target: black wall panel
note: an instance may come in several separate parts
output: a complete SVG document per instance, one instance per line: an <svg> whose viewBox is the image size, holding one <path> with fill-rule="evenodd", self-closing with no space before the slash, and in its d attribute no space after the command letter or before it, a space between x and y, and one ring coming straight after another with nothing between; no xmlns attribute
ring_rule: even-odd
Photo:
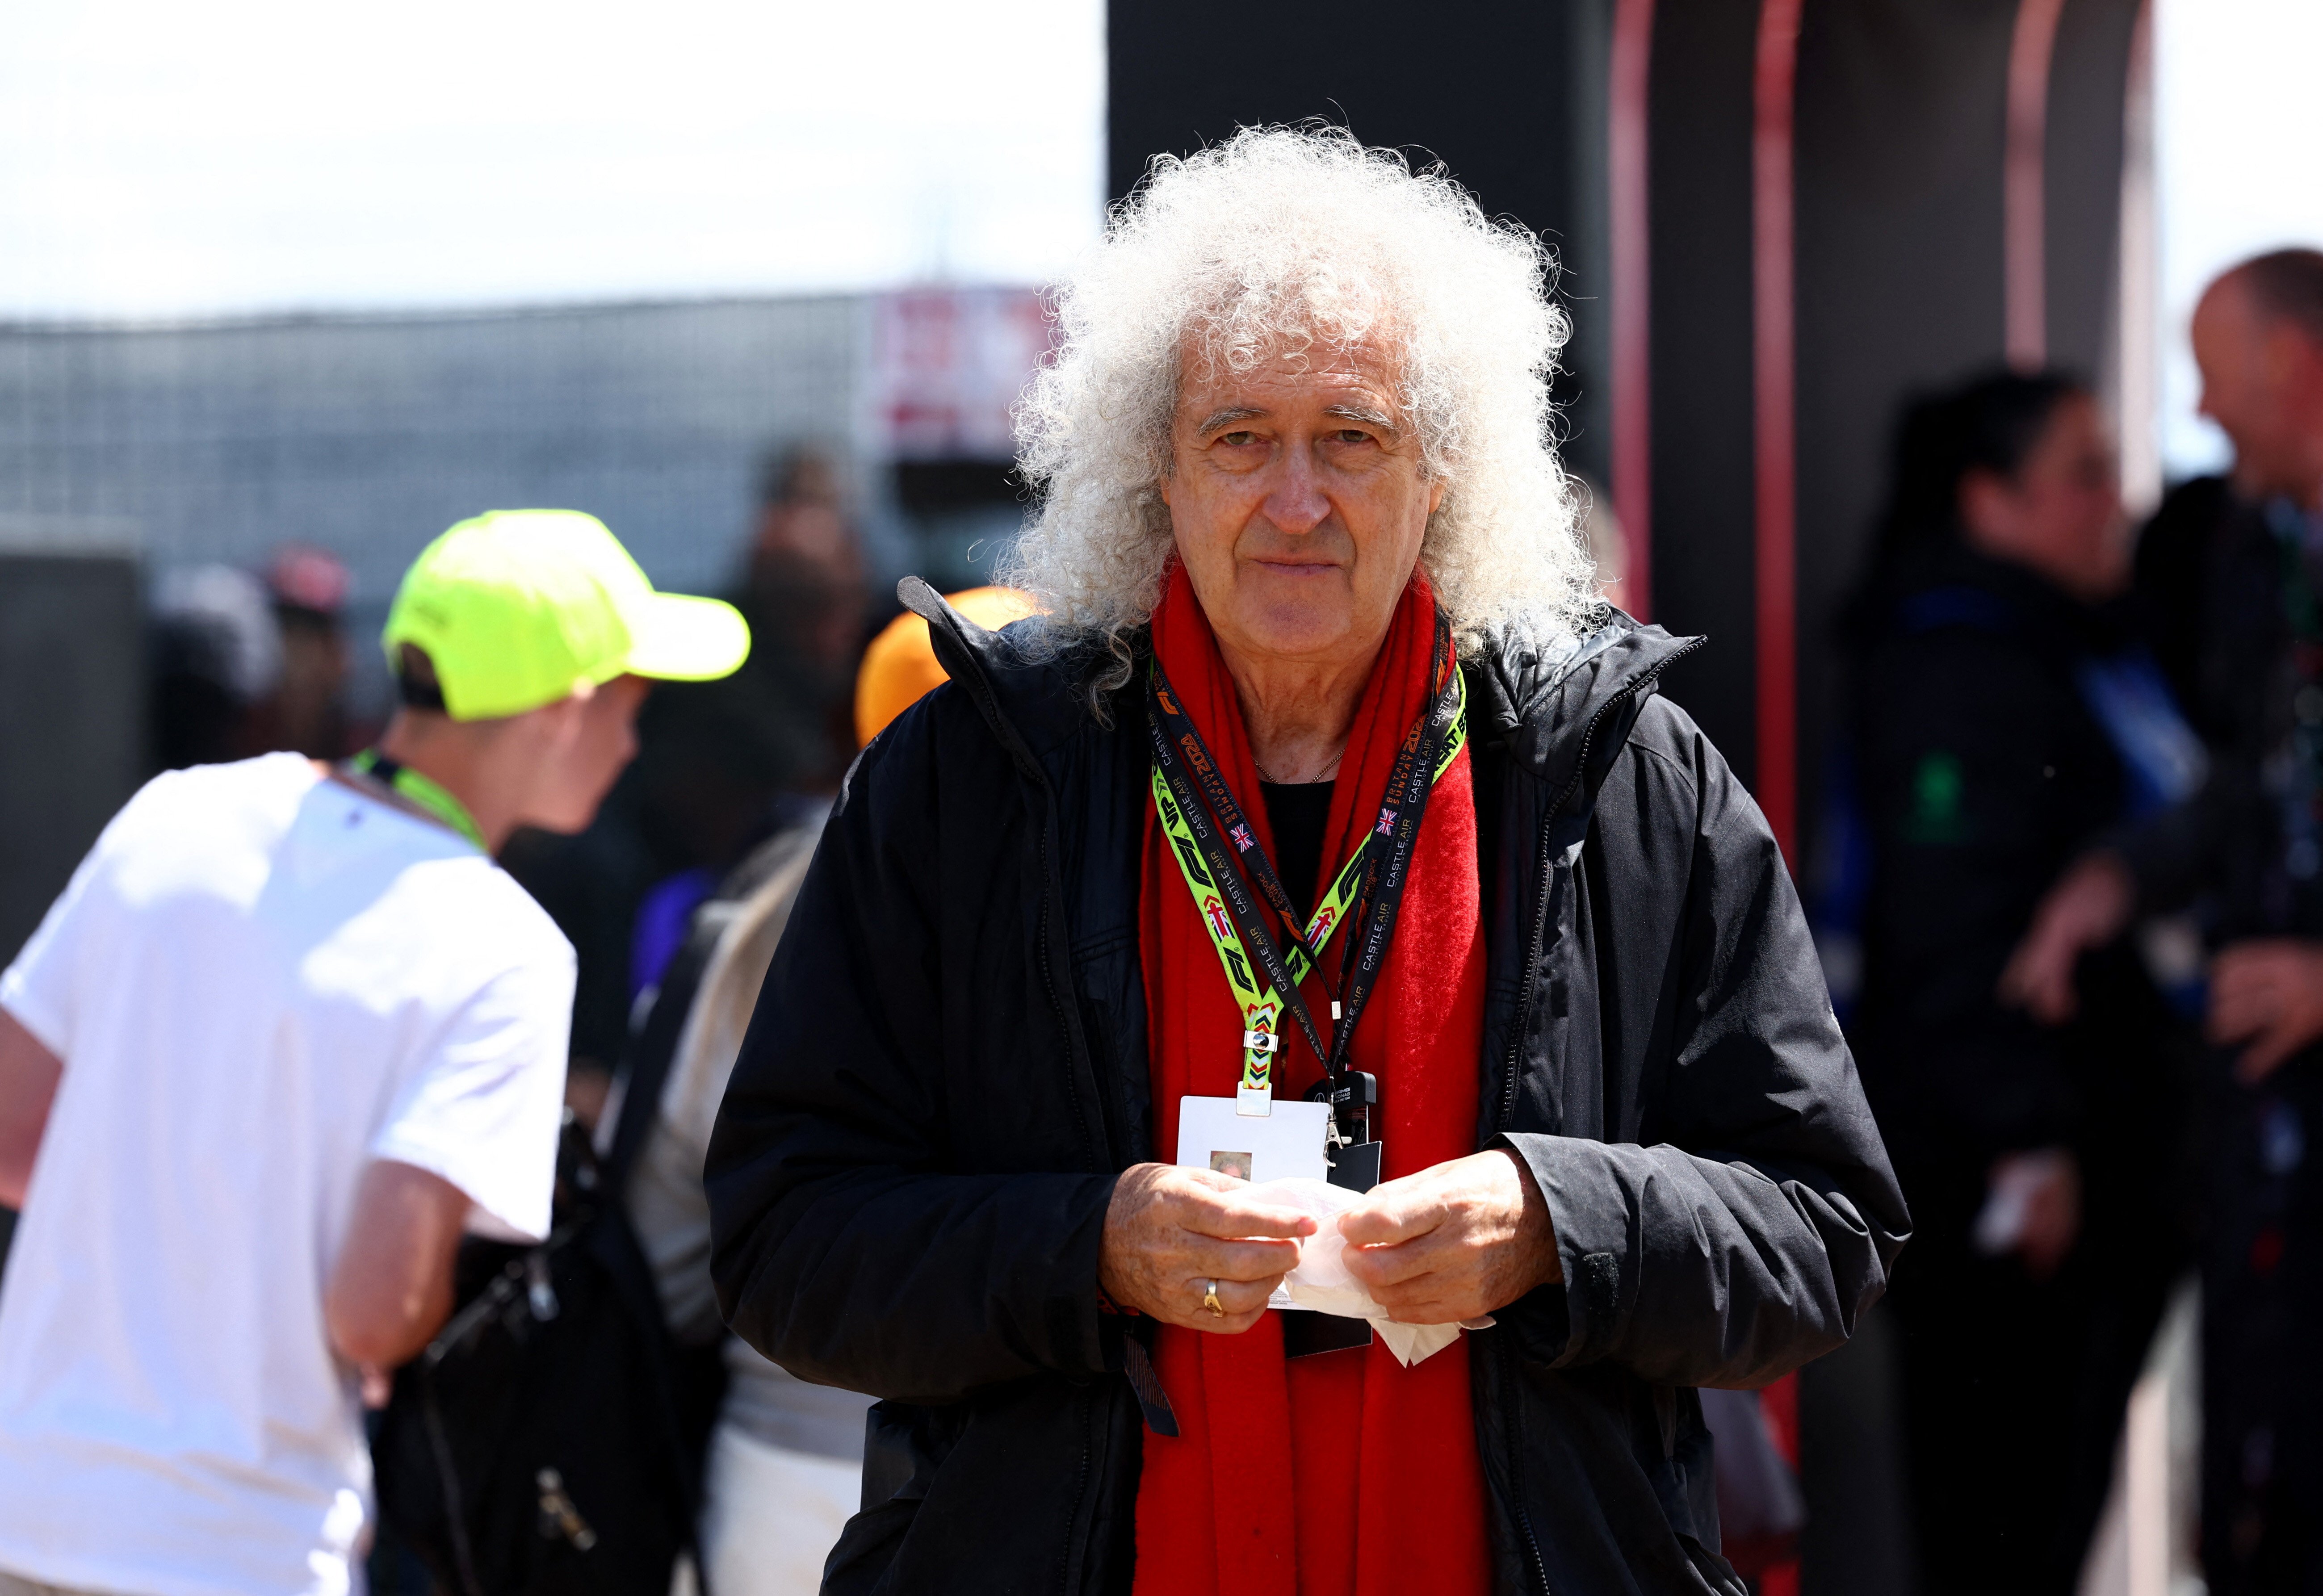
<svg viewBox="0 0 2323 1596"><path fill-rule="evenodd" d="M146 721L142 588L137 562L125 556L0 554L0 967L13 959L114 812L134 793L144 773Z"/></svg>
<svg viewBox="0 0 2323 1596"><path fill-rule="evenodd" d="M1664 0L1657 7L1649 90L1650 226L1651 230L1653 619L1674 633L1705 635L1710 646L1669 673L1665 690L1696 718L1747 783L1753 778L1754 484L1751 155L1753 63L1758 7L1733 0Z"/></svg>
<svg viewBox="0 0 2323 1596"><path fill-rule="evenodd" d="M1842 662L1831 636L1842 599L1861 576L1871 527L1885 496L1895 424L1908 396L1999 362L2004 353L2003 184L2006 81L2015 0L1852 0L1808 4L1802 27L1797 107L1797 399L1802 831L1812 853L1833 729L1843 700Z"/></svg>
<svg viewBox="0 0 2323 1596"><path fill-rule="evenodd" d="M1603 51L1611 0L1446 6L1422 13L1383 0L1351 0L1322 13L1290 6L1243 8L1232 14L1116 1L1109 6L1109 183L1116 197L1128 193L1156 152L1184 153L1229 136L1241 125L1317 117L1348 125L1369 144L1404 147L1418 161L1441 159L1492 214L1508 214L1544 234L1563 259L1562 286L1577 328L1558 395L1566 407L1572 460L1602 482L1607 459L1603 415Z"/></svg>
<svg viewBox="0 0 2323 1596"><path fill-rule="evenodd" d="M2052 361L2099 381L2114 358L2122 164L2125 151L2124 93L2137 8L2133 0L2069 0L2062 12L2055 49L2047 115L2045 249L2048 343Z"/></svg>

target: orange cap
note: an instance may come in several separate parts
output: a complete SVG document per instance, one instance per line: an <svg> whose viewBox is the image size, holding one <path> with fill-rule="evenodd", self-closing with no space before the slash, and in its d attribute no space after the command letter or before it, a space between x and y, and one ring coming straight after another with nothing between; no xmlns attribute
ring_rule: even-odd
<svg viewBox="0 0 2323 1596"><path fill-rule="evenodd" d="M949 678L933 652L928 621L908 611L893 620L868 646L858 671L855 702L855 722L859 745L866 745L907 708ZM948 601L966 618L990 630L1033 613L1033 601L1020 590L1000 586L984 586L948 595Z"/></svg>

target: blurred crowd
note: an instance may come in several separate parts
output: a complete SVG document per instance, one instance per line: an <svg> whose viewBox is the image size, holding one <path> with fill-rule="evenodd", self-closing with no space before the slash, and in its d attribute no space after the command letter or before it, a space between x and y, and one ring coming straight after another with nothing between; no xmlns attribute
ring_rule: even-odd
<svg viewBox="0 0 2323 1596"><path fill-rule="evenodd" d="M2107 419L2086 379L2062 371L1990 371L1914 400L1898 421L1888 500L1837 637L1848 701L1832 767L1814 911L1858 1061L1914 1213L1914 1232L1884 1310L1899 1331L1901 1439L1924 1591L2071 1590L2112 1488L2125 1408L2176 1283L2199 1272L2205 1307L2199 1545L2213 1593L2310 1589L2323 1561L2323 1392L2302 1348L2318 1333L2318 1201L2306 1151L2323 1096L2323 254L2288 251L2243 266L2213 288L2192 327L2209 414L2236 445L2233 473L2179 483L2142 528L2125 516ZM639 720L640 753L587 831L520 833L502 858L578 950L568 1102L603 1142L642 1080L660 1105L635 1133L629 1201L679 1350L701 1366L681 1394L706 1465L701 1557L713 1588L807 1591L858 1494L863 1399L801 1384L725 1334L709 1292L699 1171L710 1122L817 827L858 747L941 677L920 622L876 592L831 459L796 449L770 462L730 594L756 643L733 676L659 686ZM152 748L165 768L289 750L340 760L379 731L356 708L345 570L326 552L293 545L258 573L212 565L164 585L154 617ZM426 1587L390 1538L372 1571L381 1590ZM996 626L1024 607L996 590L962 601L970 617ZM1602 573L1617 580L1618 538L1594 526ZM755 1527L734 1501L795 1503ZM1736 1497L1729 1517L1762 1524L1765 1504Z"/></svg>
<svg viewBox="0 0 2323 1596"><path fill-rule="evenodd" d="M1824 934L1860 951L1860 989L1842 995L1857 1057L1915 1219L1886 1309L1901 1328L1903 1436L1924 1590L2072 1590L2106 1501L2126 1408L2176 1280L2198 1270L2201 1292L2199 1557L2213 1593L2314 1589L2323 1496L2315 1381L2300 1349L2317 1335L2318 1189L2307 1159L2323 1038L2323 895L2317 891L2323 627L2312 595L2323 564L2323 253L2287 250L2245 263L2209 288L2191 325L2205 408L2235 445L2232 474L2181 483L2133 536L2097 394L2071 373L1997 371L1912 405L1899 429L1890 502L1842 632L1850 707L1838 765Z"/></svg>
<svg viewBox="0 0 2323 1596"><path fill-rule="evenodd" d="M871 636L897 611L891 595L875 592L860 537L845 508L837 463L821 448L797 445L769 456L728 597L748 619L755 644L741 672L718 682L666 683L650 700L640 724L641 752L589 830L571 838L528 829L507 849L501 862L547 909L577 948L581 971L574 1031L574 1096L593 1119L630 1031L633 1013L682 940L691 913L759 842L826 805L856 748L856 670ZM295 543L280 548L261 572L216 564L170 573L156 592L152 626L150 746L159 770L225 762L281 749L338 761L372 742L388 716L383 687L358 671L347 610L349 573L328 551Z"/></svg>
<svg viewBox="0 0 2323 1596"><path fill-rule="evenodd" d="M500 850L501 864L553 917L578 955L566 1105L622 1187L667 1334L668 1397L702 1522L696 1549L702 1582L736 1591L813 1590L825 1552L857 1504L866 1398L800 1383L725 1333L710 1289L708 1215L698 1172L726 1075L824 812L858 746L943 678L921 621L875 592L834 462L818 448L796 446L770 456L728 599L748 620L753 643L743 669L714 681L661 683L638 721L638 752L584 831L521 829ZM364 714L347 613L348 572L326 551L292 544L257 572L218 564L174 573L158 590L152 619L150 744L160 769L220 764L280 750L342 762L376 740L387 716ZM372 1555L372 1584L389 1592L435 1589L427 1561L396 1535L391 1519ZM958 594L965 611L996 626L1025 611L1005 589ZM381 1494L396 1501L393 1464L382 1464Z"/></svg>

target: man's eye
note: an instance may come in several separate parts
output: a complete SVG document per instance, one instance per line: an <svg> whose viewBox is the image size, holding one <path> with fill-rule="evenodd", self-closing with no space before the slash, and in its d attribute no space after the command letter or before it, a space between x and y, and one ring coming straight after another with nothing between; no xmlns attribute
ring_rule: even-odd
<svg viewBox="0 0 2323 1596"><path fill-rule="evenodd" d="M1220 435L1217 441L1228 446L1240 447L1248 445L1257 441L1256 435L1249 430L1237 430Z"/></svg>
<svg viewBox="0 0 2323 1596"><path fill-rule="evenodd" d="M1346 445L1356 445L1372 441L1372 436L1369 432L1356 428L1344 428L1332 434L1334 441Z"/></svg>

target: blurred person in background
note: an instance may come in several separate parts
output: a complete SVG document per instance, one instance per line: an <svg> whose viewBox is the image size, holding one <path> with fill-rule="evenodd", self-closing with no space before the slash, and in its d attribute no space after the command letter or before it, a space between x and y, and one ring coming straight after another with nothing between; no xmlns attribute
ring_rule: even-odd
<svg viewBox="0 0 2323 1596"><path fill-rule="evenodd" d="M2208 473L2172 485L2136 536L2132 587L2156 658L2169 679L2173 695L2207 744L2230 741L2233 729L2215 720L2215 695L2203 683L2210 580L2217 560L2217 545L2246 510L2227 475Z"/></svg>
<svg viewBox="0 0 2323 1596"><path fill-rule="evenodd" d="M272 702L284 679L285 639L266 585L248 572L221 564L165 574L156 594L152 647L151 723L153 752L161 770L243 760L273 748Z"/></svg>
<svg viewBox="0 0 2323 1596"><path fill-rule="evenodd" d="M156 599L151 708L155 752L162 769L227 762L278 750L327 760L347 757L362 744L344 702L351 662L343 616L349 576L335 556L308 546L288 545L276 553L262 576L217 564L165 577Z"/></svg>
<svg viewBox="0 0 2323 1596"><path fill-rule="evenodd" d="M571 1085L575 1107L593 1124L638 1016L684 937L693 913L759 842L824 810L856 748L850 711L856 667L868 637L864 560L831 456L814 447L790 447L769 455L731 602L745 617L755 642L749 656L733 675L714 682L674 684L656 693L639 718L640 753L586 834L570 838L519 834L503 860L571 938L578 955Z"/></svg>
<svg viewBox="0 0 2323 1596"><path fill-rule="evenodd" d="M860 1500L867 1396L797 1380L724 1328L710 1278L710 1211L702 1177L712 1124L771 959L823 825L820 812L799 817L754 849L693 912L684 940L663 970L624 1078L620 1115L645 1111L653 1117L625 1196L638 1236L652 1268L673 1338L681 1348L721 1347L728 1381L708 1445L698 1548L712 1596L810 1596L821 1587L824 1561ZM885 629L866 652L854 694L857 736L867 745L898 714L946 679L923 619L906 613ZM984 588L951 595L950 602L981 624L996 628L1030 613L1030 601L1010 589Z"/></svg>
<svg viewBox="0 0 2323 1596"><path fill-rule="evenodd" d="M519 825L581 829L635 748L632 723L650 677L709 677L732 668L748 644L739 616L718 601L656 593L601 523L569 511L516 511L464 521L431 544L404 579L383 637L403 705L377 745L337 766L285 753L162 775L116 815L0 984L0 1200L22 1208L0 1306L0 1596L75 1591L132 1596L349 1590L372 1507L358 1390L426 1345L453 1307L454 1254L464 1232L536 1241L548 1230L573 974L572 949L491 857Z"/></svg>
<svg viewBox="0 0 2323 1596"><path fill-rule="evenodd" d="M2206 413L2234 442L2233 496L2212 495L2220 519L2183 537L2201 553L2196 674L2213 743L2211 776L2194 797L2105 839L2050 894L2008 970L2008 990L2035 1014L2060 1019L2087 1005L2071 977L2086 949L2107 943L2140 911L2200 904L2210 949L2206 1031L2213 1050L2204 1071L2202 1555L2213 1596L2323 1589L2323 1367L2313 1353L2323 1328L2323 1187L2315 1150L2323 1137L2323 252L2285 249L2242 263L2209 286L2190 328Z"/></svg>
<svg viewBox="0 0 2323 1596"><path fill-rule="evenodd" d="M732 602L748 620L756 642L750 659L730 679L659 693L642 725L635 812L657 859L679 868L707 869L711 885L772 830L825 809L857 748L849 711L858 663L869 635L868 579L858 536L844 510L837 466L822 450L804 446L778 453L765 469L760 502ZM684 903L673 918L683 928Z"/></svg>
<svg viewBox="0 0 2323 1596"><path fill-rule="evenodd" d="M271 699L270 732L273 748L329 761L350 756L363 741L350 722L344 697L351 673L350 647L343 615L349 587L349 573L336 556L310 546L293 544L279 548L269 564L265 580L282 646L282 671Z"/></svg>
<svg viewBox="0 0 2323 1596"><path fill-rule="evenodd" d="M821 448L790 449L768 463L739 605L759 630L781 640L755 668L781 685L768 699L782 702L803 740L817 748L821 762L807 761L792 784L801 792L829 796L857 749L848 709L872 612L867 569L859 537L844 509L838 463Z"/></svg>
<svg viewBox="0 0 2323 1596"><path fill-rule="evenodd" d="M2094 396L2061 375L2001 373L1914 404L1905 417L1874 565L1848 617L1854 781L1870 858L1863 989L1850 1033L1916 1222L1914 1243L1887 1300L1902 1330L1905 1441L1925 1591L2070 1592L2107 1490L2119 1418L2182 1254L2173 1203L2178 1027L2127 941L2116 941L2083 963L2080 1018L2046 1025L2000 1001L1998 977L2043 893L2081 850L2113 826L2182 797L2200 780L2204 759L2125 602L2130 554L2111 446Z"/></svg>
<svg viewBox="0 0 2323 1596"><path fill-rule="evenodd" d="M907 583L951 681L905 711L854 766L802 884L714 1126L706 1167L718 1298L734 1331L802 1379L872 1392L863 1499L828 1564L829 1591L1478 1595L1497 1589L1741 1594L1718 1548L1711 1445L1692 1387L1761 1384L1843 1341L1881 1289L1907 1224L1772 833L1713 747L1653 685L1688 646L1599 605L1553 444L1548 381L1566 333L1534 235L1487 218L1464 189L1336 129L1271 128L1156 166L1059 297L1063 341L1020 408L1024 474L1043 495L1017 565L1044 615L993 634ZM1348 1198L1335 1224L1353 1277L1393 1323L1269 1308L1270 1294L1321 1222L1235 1178L1270 1160Z"/></svg>

